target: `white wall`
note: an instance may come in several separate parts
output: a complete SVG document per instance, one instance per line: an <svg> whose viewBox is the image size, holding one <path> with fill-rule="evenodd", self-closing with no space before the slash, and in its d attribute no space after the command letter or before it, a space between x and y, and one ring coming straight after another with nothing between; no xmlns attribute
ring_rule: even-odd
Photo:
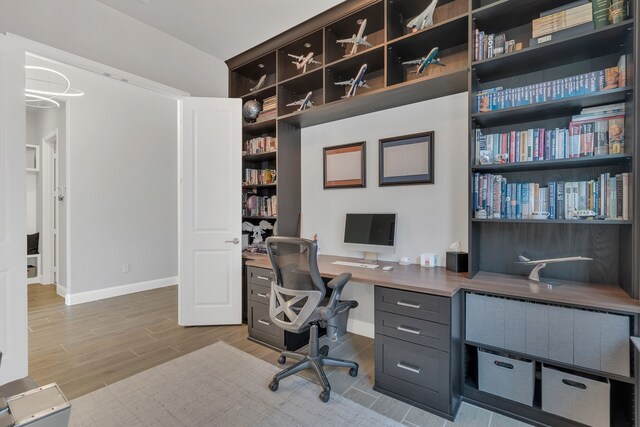
<svg viewBox="0 0 640 427"><path fill-rule="evenodd" d="M80 56L190 93L194 96L211 96L226 97L228 92L228 70L224 62L158 30L94 0L0 0L0 33L10 32ZM212 37L215 37L215 28L212 28Z"/></svg>
<svg viewBox="0 0 640 427"><path fill-rule="evenodd" d="M40 231L39 210L39 201L38 192L39 178L38 174L31 172L26 172L27 186L27 234L32 234ZM35 110L27 109L26 120L26 145L40 145L38 134L39 130L38 129L37 114Z"/></svg>
<svg viewBox="0 0 640 427"><path fill-rule="evenodd" d="M306 238L318 234L320 253L362 257L362 252L349 251L343 246L344 218L346 213L395 212L398 216L395 254L380 255L380 259L396 260L401 256L408 256L414 263L418 263L420 253L434 252L439 254L443 266L445 253L453 241L460 240L467 251L467 234L468 124L466 118L468 94L463 93L302 129L302 233ZM435 131L434 185L378 187L378 139L428 131ZM367 189L339 189L323 190L323 147L366 140ZM344 297L358 300L361 306L350 315L350 330L365 335L373 336L373 286L352 283L345 288Z"/></svg>

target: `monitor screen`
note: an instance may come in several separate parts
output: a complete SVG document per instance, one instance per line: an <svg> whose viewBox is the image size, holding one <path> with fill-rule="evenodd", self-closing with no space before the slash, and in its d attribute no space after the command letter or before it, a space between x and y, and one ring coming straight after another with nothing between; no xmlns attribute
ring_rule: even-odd
<svg viewBox="0 0 640 427"><path fill-rule="evenodd" d="M395 246L395 232L396 214L346 214L346 219L344 241L345 243L354 244L371 245L392 247Z"/></svg>

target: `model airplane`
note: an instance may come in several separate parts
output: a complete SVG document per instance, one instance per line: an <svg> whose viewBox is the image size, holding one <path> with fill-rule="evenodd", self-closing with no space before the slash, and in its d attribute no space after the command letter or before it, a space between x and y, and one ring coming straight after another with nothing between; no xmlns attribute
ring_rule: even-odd
<svg viewBox="0 0 640 427"><path fill-rule="evenodd" d="M519 259L518 264L527 265L531 265L535 266L531 272L529 276L529 280L536 282L541 282L539 275L540 270L546 267L547 264L576 261L593 261L593 259L591 258L579 256L559 258L555 258L536 260L531 260L521 255L517 258Z"/></svg>
<svg viewBox="0 0 640 427"><path fill-rule="evenodd" d="M297 60L291 62L296 66L297 70L303 69L303 73L307 72L306 71L307 65L316 64L320 64L320 62L313 60L314 54L313 52L310 52L305 56L300 55L300 56L289 54L287 55Z"/></svg>
<svg viewBox="0 0 640 427"><path fill-rule="evenodd" d="M412 28L412 32L416 32L421 30L427 27L433 26L433 17L436 6L438 0L433 0L431 4L420 14L408 23L406 27Z"/></svg>
<svg viewBox="0 0 640 427"><path fill-rule="evenodd" d="M260 89L264 86L266 79L267 75L266 74L262 76L261 76L257 84L252 88L250 88L250 92L252 92L256 91Z"/></svg>
<svg viewBox="0 0 640 427"><path fill-rule="evenodd" d="M404 65L417 65L417 70L412 72L418 74L423 73L428 66L432 64L443 66L446 64L441 63L440 59L436 57L439 51L439 47L434 47L429 53L426 57L423 57L419 59L408 61L401 63Z"/></svg>
<svg viewBox="0 0 640 427"><path fill-rule="evenodd" d="M302 111L309 107L313 106L313 102L311 101L312 91L310 91L306 96L306 97L300 100L287 104L287 106L299 106L298 111Z"/></svg>
<svg viewBox="0 0 640 427"><path fill-rule="evenodd" d="M252 245L257 245L263 242L262 234L263 234L268 230L273 230L274 228L272 224L265 220L261 220L259 224L256 225L251 223L252 222L244 221L242 224L242 231L248 231L253 233L252 238Z"/></svg>
<svg viewBox="0 0 640 427"><path fill-rule="evenodd" d="M351 38L347 39L340 39L335 42L342 44L349 43L353 44L351 51L344 57L355 55L357 51L359 45L363 45L368 47L372 46L367 40L367 36L363 36L365 28L367 23L367 19L364 19L361 23L357 34L354 34Z"/></svg>
<svg viewBox="0 0 640 427"><path fill-rule="evenodd" d="M367 64L363 64L355 78L353 78L347 81L343 81L334 83L336 85L350 85L350 88L346 95L341 98L349 98L355 95L358 87L362 87L369 88L366 84L365 80L363 78L365 73L367 69Z"/></svg>

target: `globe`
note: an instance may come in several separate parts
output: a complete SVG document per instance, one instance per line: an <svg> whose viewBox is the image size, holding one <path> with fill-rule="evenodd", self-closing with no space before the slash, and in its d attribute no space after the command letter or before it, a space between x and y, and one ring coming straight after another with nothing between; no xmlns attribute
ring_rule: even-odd
<svg viewBox="0 0 640 427"><path fill-rule="evenodd" d="M256 100L250 100L244 103L242 112L244 117L247 121L251 122L255 121L262 110L262 104Z"/></svg>

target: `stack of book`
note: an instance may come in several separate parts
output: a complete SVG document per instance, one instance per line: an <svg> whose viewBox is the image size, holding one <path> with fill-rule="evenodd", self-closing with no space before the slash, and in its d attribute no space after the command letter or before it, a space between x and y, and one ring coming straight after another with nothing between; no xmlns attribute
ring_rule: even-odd
<svg viewBox="0 0 640 427"><path fill-rule="evenodd" d="M573 116L568 128L561 128L549 129L539 128L484 135L481 129L475 129L476 165L513 163L575 158L613 154L620 154L624 152L624 130L625 104L613 104L603 106L586 108L582 110L580 115Z"/></svg>
<svg viewBox="0 0 640 427"><path fill-rule="evenodd" d="M258 196L254 194L243 194L243 204L242 215L246 217L275 217L278 213L277 195L269 196Z"/></svg>
<svg viewBox="0 0 640 427"><path fill-rule="evenodd" d="M516 44L515 40L506 40L506 36L504 33L496 35L494 34L490 34L486 35L484 31L480 31L476 28L475 32L474 43L474 61L479 61L503 54L513 52L516 48Z"/></svg>
<svg viewBox="0 0 640 427"><path fill-rule="evenodd" d="M594 6L587 0L580 0L557 8L541 13L540 18L532 20L532 38L530 42L531 46L565 37L569 37L594 28L594 16L597 0L594 0Z"/></svg>
<svg viewBox="0 0 640 427"><path fill-rule="evenodd" d="M243 154L258 154L266 152L273 152L277 150L277 138L269 136L264 137L260 137L251 139L244 142L243 150Z"/></svg>
<svg viewBox="0 0 640 427"><path fill-rule="evenodd" d="M275 169L251 169L247 168L244 172L244 176L243 185L248 186L252 185L271 184L276 183L277 174Z"/></svg>
<svg viewBox="0 0 640 427"><path fill-rule="evenodd" d="M476 96L476 111L485 112L563 99L576 96L587 95L624 86L626 82L626 71L621 71L621 67L626 70L626 56L622 56L616 66L605 69L545 82L533 84L521 87L509 88L497 87L478 92Z"/></svg>
<svg viewBox="0 0 640 427"><path fill-rule="evenodd" d="M474 178L473 191L474 217L494 219L562 219L575 220L582 219L629 220L629 196L630 174L625 172L614 176L608 173L602 174L596 179L588 181L570 182L556 181L548 182L546 188L538 183L509 183L503 175L481 174L475 173Z"/></svg>
<svg viewBox="0 0 640 427"><path fill-rule="evenodd" d="M274 118L276 115L276 109L277 105L276 100L276 95L263 99L262 111L259 115L259 120L268 120Z"/></svg>

